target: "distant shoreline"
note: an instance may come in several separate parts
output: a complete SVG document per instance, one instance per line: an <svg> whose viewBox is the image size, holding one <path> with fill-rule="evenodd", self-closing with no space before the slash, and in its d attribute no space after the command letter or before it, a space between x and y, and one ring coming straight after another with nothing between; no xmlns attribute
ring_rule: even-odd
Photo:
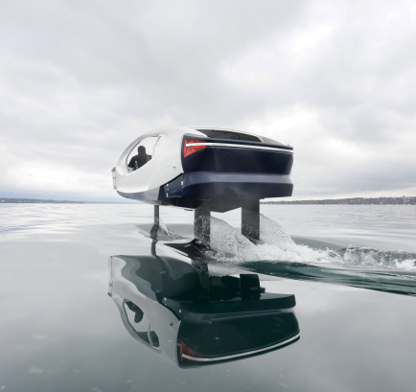
<svg viewBox="0 0 416 392"><path fill-rule="evenodd" d="M20 198L4 198L0 197L0 203L26 204L31 204L35 203L42 204L133 204L135 203L117 202L92 201L74 201L64 200L42 199Z"/></svg>
<svg viewBox="0 0 416 392"><path fill-rule="evenodd" d="M363 198L359 197L355 198L331 199L313 200L303 200L295 201L291 200L283 201L265 201L260 204L272 204L285 205L289 204L306 205L416 205L416 196L404 197L389 197L367 198Z"/></svg>
<svg viewBox="0 0 416 392"><path fill-rule="evenodd" d="M311 200L293 200L271 201L262 201L261 204L274 205L287 205L291 204L300 205L416 205L416 196L404 197L390 197L368 198L353 198L333 199ZM42 199L20 198L0 198L0 203L5 203L22 204L26 203L53 204L133 204L135 203L117 202L89 201L74 201L64 200Z"/></svg>

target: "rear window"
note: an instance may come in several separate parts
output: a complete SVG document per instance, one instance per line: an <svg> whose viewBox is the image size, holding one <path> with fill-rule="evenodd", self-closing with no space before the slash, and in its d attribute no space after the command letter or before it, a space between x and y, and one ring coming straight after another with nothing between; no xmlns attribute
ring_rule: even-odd
<svg viewBox="0 0 416 392"><path fill-rule="evenodd" d="M234 140L248 141L257 142L262 142L262 140L256 136L237 132L230 131L216 130L211 130L201 129L203 130L198 129L198 131L203 133L207 136L211 138L223 139Z"/></svg>

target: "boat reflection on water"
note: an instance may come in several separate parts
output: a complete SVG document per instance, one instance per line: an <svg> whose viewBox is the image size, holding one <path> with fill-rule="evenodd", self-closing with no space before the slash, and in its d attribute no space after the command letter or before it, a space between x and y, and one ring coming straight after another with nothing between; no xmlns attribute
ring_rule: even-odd
<svg viewBox="0 0 416 392"><path fill-rule="evenodd" d="M124 325L132 337L157 354L162 356L182 367L200 366L222 361L229 361L264 353L284 347L299 339L299 325L294 313L295 301L294 295L266 293L260 286L258 274L243 274L237 276L209 276L207 264L202 261L190 261L164 256L158 256L152 251L153 255L141 256L112 256L109 260L110 277L109 294L117 305Z"/></svg>

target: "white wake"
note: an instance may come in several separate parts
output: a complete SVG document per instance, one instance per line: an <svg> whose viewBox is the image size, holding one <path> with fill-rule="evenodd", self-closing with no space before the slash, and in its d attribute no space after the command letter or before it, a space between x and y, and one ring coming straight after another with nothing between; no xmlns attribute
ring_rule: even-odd
<svg viewBox="0 0 416 392"><path fill-rule="evenodd" d="M243 262L264 261L279 261L315 264L330 264L335 266L365 269L386 269L416 271L416 254L399 251L385 251L362 247L350 247L338 250L324 249L314 249L309 246L296 244L285 230L276 222L261 214L260 219L260 236L261 240L259 244L253 244L237 230L226 222L211 216L211 247L217 251L216 260L221 261Z"/></svg>

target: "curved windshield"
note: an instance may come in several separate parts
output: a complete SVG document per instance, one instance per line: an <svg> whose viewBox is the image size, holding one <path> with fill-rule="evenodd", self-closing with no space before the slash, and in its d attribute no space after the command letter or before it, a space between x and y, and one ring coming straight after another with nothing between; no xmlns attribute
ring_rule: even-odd
<svg viewBox="0 0 416 392"><path fill-rule="evenodd" d="M129 172L131 172L139 169L146 164L151 160L153 155L153 151L158 140L160 136L151 136L144 139L134 147L127 157L126 159L126 163Z"/></svg>

